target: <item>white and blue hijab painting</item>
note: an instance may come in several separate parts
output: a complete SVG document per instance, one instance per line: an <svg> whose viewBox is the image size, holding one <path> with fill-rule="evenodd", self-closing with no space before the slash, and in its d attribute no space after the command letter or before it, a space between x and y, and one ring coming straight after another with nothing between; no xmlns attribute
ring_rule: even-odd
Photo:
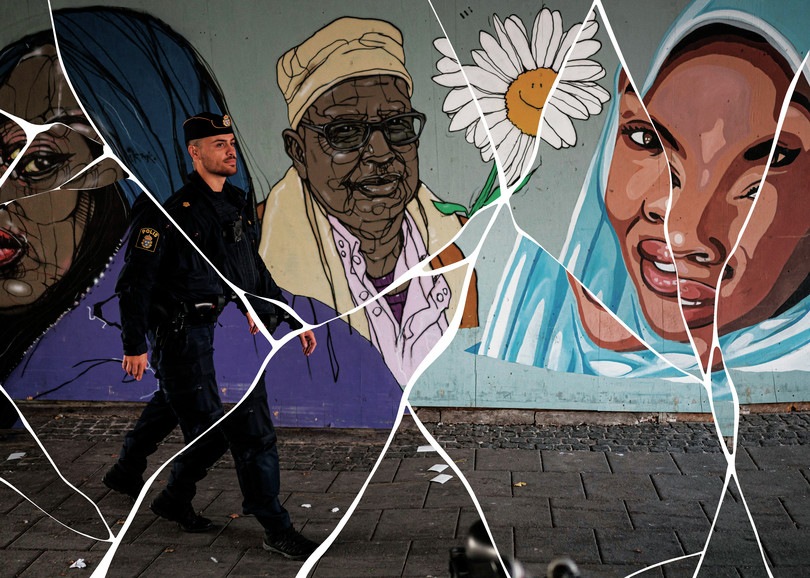
<svg viewBox="0 0 810 578"><path fill-rule="evenodd" d="M559 263L527 236L519 235L491 308L478 354L562 372L611 377L690 378L685 371L699 378L701 366L689 341L673 341L660 337L645 318L634 283L629 274L617 236L605 208L605 193L618 130L620 95L616 87L597 151L586 177ZM810 12L802 2L704 1L692 3L668 30L654 57L640 96L647 94L671 51L688 35L708 25L724 24L762 36L787 62L795 73L803 63L810 26ZM718 336L725 367L747 372L771 372L809 369L803 360L810 351L810 299L795 292L793 299L799 302L780 309L777 314L748 327ZM566 271L560 263L649 347L630 351L614 351L597 345L585 331ZM726 372L718 371L711 376L714 401L731 397ZM776 110L782 107L781 94ZM756 206L751 219L757 219Z"/></svg>

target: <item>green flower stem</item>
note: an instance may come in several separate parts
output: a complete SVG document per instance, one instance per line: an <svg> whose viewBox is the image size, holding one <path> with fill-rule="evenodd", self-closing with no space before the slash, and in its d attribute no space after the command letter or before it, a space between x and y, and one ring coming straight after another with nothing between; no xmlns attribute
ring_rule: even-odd
<svg viewBox="0 0 810 578"><path fill-rule="evenodd" d="M494 162L492 168L484 186L470 209L459 204L439 201L434 201L434 204L441 213L448 215L456 213L469 218L479 211L495 201L500 197L500 187L493 187L497 178L497 168ZM536 169L527 174L527 175L513 192L518 192L526 186L533 175Z"/></svg>

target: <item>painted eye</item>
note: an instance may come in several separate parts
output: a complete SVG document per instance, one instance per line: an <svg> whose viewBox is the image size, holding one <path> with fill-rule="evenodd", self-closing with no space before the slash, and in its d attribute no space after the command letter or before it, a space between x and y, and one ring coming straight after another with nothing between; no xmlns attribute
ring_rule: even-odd
<svg viewBox="0 0 810 578"><path fill-rule="evenodd" d="M786 166L792 163L802 151L801 147L792 149L778 143L775 145L772 159L770 165L771 168L777 168ZM743 158L748 161L755 162L761 161L767 158L774 143L772 139L763 142L751 147L744 153Z"/></svg>
<svg viewBox="0 0 810 578"><path fill-rule="evenodd" d="M47 156L37 156L28 161L23 170L24 173L34 176L38 173L50 170L54 165L52 159Z"/></svg>
<svg viewBox="0 0 810 578"><path fill-rule="evenodd" d="M17 178L24 181L33 182L43 180L51 176L59 170L74 155L70 154L47 152L37 152L25 156L18 167L14 172Z"/></svg>
<svg viewBox="0 0 810 578"><path fill-rule="evenodd" d="M13 162L19 155L22 150L22 146L13 148L9 153L4 155L4 164L9 167Z"/></svg>
<svg viewBox="0 0 810 578"><path fill-rule="evenodd" d="M800 152L800 148L790 149L781 146L777 146L774 152L770 167L777 168L791 164L796 158Z"/></svg>
<svg viewBox="0 0 810 578"><path fill-rule="evenodd" d="M632 132L629 136L635 143L645 148L652 148L655 143L655 138L653 134L648 131L642 131L641 130Z"/></svg>
<svg viewBox="0 0 810 578"><path fill-rule="evenodd" d="M623 126L620 132L629 139L633 145L637 146L644 150L657 151L661 151L661 145L654 131L647 126Z"/></svg>
<svg viewBox="0 0 810 578"><path fill-rule="evenodd" d="M325 134L327 141L331 147L340 150L349 150L361 146L367 136L367 125L363 123L343 122L331 123L325 127Z"/></svg>

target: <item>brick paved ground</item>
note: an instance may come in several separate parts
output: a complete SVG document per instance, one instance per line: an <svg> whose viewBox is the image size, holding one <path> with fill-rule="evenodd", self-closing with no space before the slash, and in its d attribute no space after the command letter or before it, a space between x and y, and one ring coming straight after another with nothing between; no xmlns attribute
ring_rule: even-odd
<svg viewBox="0 0 810 578"><path fill-rule="evenodd" d="M721 495L725 462L710 423L646 423L622 426L497 426L462 424L426 424L466 476L479 501L501 552L519 558L538 577L550 559L565 553L574 557L589 576L624 576L657 562L698 552L704 547ZM469 525L478 517L474 503L456 476L444 485L429 481L436 475L427 468L442 461L436 454L416 452L426 441L408 421L398 433L350 521L317 566L313 576L446 576L449 547L460 545ZM90 575L108 547L106 530L94 508L61 481L27 432L0 433L0 476L26 492L42 508L90 538L65 529L6 487L0 487L0 575L37 577ZM111 568L109 576L294 576L301 565L262 552L258 524L252 518L239 516L241 500L230 457L222 459L202 483L194 504L217 523L215 532L192 535L151 514L146 506L167 477L164 470L138 511ZM744 415L741 422L737 469L746 502L757 525L774 576L810 576L810 413ZM387 432L364 430L279 430L283 500L302 533L321 541L334 529L367 477L387 437ZM86 407L75 411L29 408L27 415L62 474L95 502L113 532L117 533L132 504L129 499L106 490L99 479L114 461L124 432L134 423L134 410L101 411ZM726 493L701 576L767 576L738 489ZM697 560L693 557L642 573L644 577L692 576ZM162 446L155 458L166 459L181 447L175 435ZM83 570L68 567L80 557L89 566ZM26 452L22 459L6 460L14 452Z"/></svg>

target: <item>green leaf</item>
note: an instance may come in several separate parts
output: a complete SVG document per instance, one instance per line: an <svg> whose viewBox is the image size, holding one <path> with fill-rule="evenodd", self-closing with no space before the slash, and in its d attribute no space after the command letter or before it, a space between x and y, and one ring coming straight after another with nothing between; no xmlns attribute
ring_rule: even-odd
<svg viewBox="0 0 810 578"><path fill-rule="evenodd" d="M462 205L455 203L436 201L434 202L435 207L442 213L446 215L452 215L450 214L460 213L467 217L467 208Z"/></svg>
<svg viewBox="0 0 810 578"><path fill-rule="evenodd" d="M487 206L496 200L500 197L500 187L497 187L491 194L489 198L487 200L484 206L486 207Z"/></svg>
<svg viewBox="0 0 810 578"><path fill-rule="evenodd" d="M496 187L489 196L486 200L481 208L485 207L492 203L500 197L500 188ZM518 192L527 185L530 179L534 173L537 169L535 169L530 172L527 175L516 188L514 192Z"/></svg>
<svg viewBox="0 0 810 578"><path fill-rule="evenodd" d="M524 186L528 184L529 181L537 169L535 168L527 174L527 176L521 182L515 190L514 192L519 192Z"/></svg>
<svg viewBox="0 0 810 578"><path fill-rule="evenodd" d="M471 217L480 210L497 200L501 195L499 186L493 187L497 179L497 167L494 162L486 182L479 194L477 199L469 210L460 204L436 201L433 203L439 211L447 215L458 213L468 217ZM538 169L534 169L523 179L514 192L518 192L527 185L534 173Z"/></svg>
<svg viewBox="0 0 810 578"><path fill-rule="evenodd" d="M470 217L484 206L485 206L486 200L491 194L492 188L497 178L497 167L494 162L488 178L483 189L481 191L479 195L469 212Z"/></svg>
<svg viewBox="0 0 810 578"><path fill-rule="evenodd" d="M469 217L472 217L476 213L484 208L496 200L500 197L500 187L495 187L486 200L478 207L473 207L470 211Z"/></svg>

